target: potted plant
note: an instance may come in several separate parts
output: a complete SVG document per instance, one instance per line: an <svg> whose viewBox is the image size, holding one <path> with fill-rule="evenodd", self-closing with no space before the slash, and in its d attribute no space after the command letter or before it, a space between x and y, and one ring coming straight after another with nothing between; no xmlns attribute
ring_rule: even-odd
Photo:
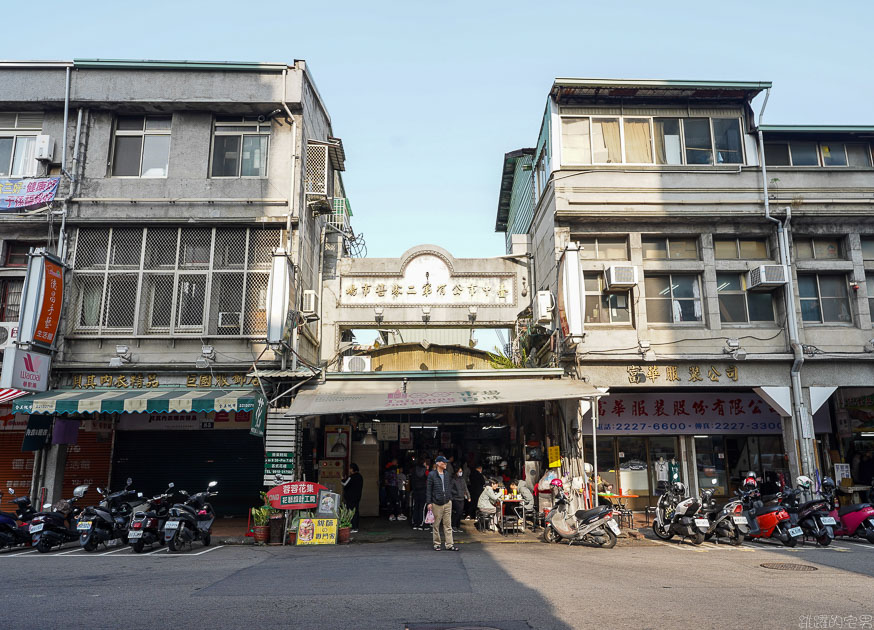
<svg viewBox="0 0 874 630"><path fill-rule="evenodd" d="M339 521L338 538L338 543L343 544L348 543L350 538L352 519L356 510L348 508L346 505L340 505L338 512Z"/></svg>
<svg viewBox="0 0 874 630"><path fill-rule="evenodd" d="M269 541L270 535L269 517L271 508L265 506L251 509L254 526L254 537L256 544L265 544Z"/></svg>

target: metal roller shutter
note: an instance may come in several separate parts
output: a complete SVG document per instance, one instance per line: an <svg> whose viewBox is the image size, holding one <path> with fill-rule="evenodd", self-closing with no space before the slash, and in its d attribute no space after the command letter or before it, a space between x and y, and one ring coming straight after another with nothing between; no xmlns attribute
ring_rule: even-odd
<svg viewBox="0 0 874 630"><path fill-rule="evenodd" d="M24 431L13 431L0 429L0 482L2 486L3 499L0 503L0 511L14 511L15 506L11 502L11 498L8 494L7 488L11 486L17 495L28 493L31 481L34 456L33 452L22 453L21 447L24 436Z"/></svg>
<svg viewBox="0 0 874 630"><path fill-rule="evenodd" d="M100 498L96 490L98 486L104 487L108 484L110 476L112 445L112 433L87 432L80 430L78 434L77 445L68 445L62 495L65 499L71 497L75 487L84 484L88 484L89 488L84 498L79 501L80 505L90 505L98 503Z"/></svg>
<svg viewBox="0 0 874 630"><path fill-rule="evenodd" d="M261 504L259 493L262 488L264 461L263 441L249 434L249 430L198 430L194 431L117 431L112 480L112 489L123 487L126 477L132 477L134 489L149 495L161 492L171 480L177 489L183 489L193 494L205 489L209 481L216 480L219 494L212 502L218 516L246 516L250 508Z"/></svg>

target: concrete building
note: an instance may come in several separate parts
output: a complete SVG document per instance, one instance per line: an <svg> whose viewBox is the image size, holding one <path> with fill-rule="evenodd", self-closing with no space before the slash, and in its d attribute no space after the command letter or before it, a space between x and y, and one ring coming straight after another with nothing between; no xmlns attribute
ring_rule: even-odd
<svg viewBox="0 0 874 630"><path fill-rule="evenodd" d="M595 459L604 479L650 502L665 481L681 478L694 491L705 486L729 496L749 470L771 483L792 482L797 474L835 476L834 463L852 463L856 482L870 480L871 427L874 368L871 327L874 290L874 223L871 219L873 127L777 126L760 124L771 83L744 82L556 79L549 93L535 148L510 152L504 158L496 230L507 234L508 253L514 240L530 241L535 289L558 298L557 314L535 308L530 329L515 341L540 365L568 366L597 386L610 387L610 395L593 412L600 423L597 455L587 439L587 461ZM591 437L592 413L579 418Z"/></svg>
<svg viewBox="0 0 874 630"><path fill-rule="evenodd" d="M42 395L41 412L82 419L79 443L51 447L46 462L37 461L36 485L46 484L53 499L80 482L106 486L111 465L113 485L130 474L144 492L172 480L193 492L215 477L224 489L219 505L227 513L244 512L252 503L252 487L260 486L264 468L264 441L249 435L251 409L273 400L298 371L309 373L319 360L318 299L324 255L340 255L352 238L349 206L343 184L344 150L304 60L292 64L77 60L73 62L5 62L0 65L0 157L0 176L61 175L60 189L52 207L27 213L0 213L2 317L16 322L23 263L30 246L46 246L62 254L70 266L62 342L53 364L53 391ZM294 270L289 311L296 316L287 345L267 347L268 286L275 251L284 251ZM48 135L54 157L38 162L25 150L37 135ZM153 481L148 473L156 461L166 462L181 459ZM93 441L93 453L86 463L71 461ZM22 477L32 458L3 472ZM253 367L274 374L266 380L253 375ZM106 402L128 400L117 410ZM71 457L63 476L65 452Z"/></svg>

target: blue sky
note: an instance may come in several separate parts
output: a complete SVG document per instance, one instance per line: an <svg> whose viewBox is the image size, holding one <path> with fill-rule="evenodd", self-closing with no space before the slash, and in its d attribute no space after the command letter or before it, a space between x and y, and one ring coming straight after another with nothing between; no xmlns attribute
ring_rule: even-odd
<svg viewBox="0 0 874 630"><path fill-rule="evenodd" d="M130 58L276 61L307 60L347 152L346 186L355 214L352 225L365 236L369 256L396 256L417 243L436 243L458 256L492 256L504 254L502 237L493 233L503 153L534 144L547 93L554 77L594 77L771 80L774 84L766 115L767 123L874 124L870 31L874 10L873 2L736 2L718 8L707 2L497 2L493 1L266 3L155 1L142 5L94 0L78 5L51 0L40 4L36 26L34 5L17 2L5 6L5 23L35 26L5 29L0 57L14 59Z"/></svg>

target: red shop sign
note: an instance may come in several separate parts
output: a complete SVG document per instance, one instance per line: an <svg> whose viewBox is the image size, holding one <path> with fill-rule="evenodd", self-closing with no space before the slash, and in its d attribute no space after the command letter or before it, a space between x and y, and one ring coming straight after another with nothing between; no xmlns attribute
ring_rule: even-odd
<svg viewBox="0 0 874 630"><path fill-rule="evenodd" d="M321 490L328 490L325 486L312 482L291 482L281 484L274 487L268 491L266 496L270 503L271 507L278 509L309 509L316 508L318 503L318 495Z"/></svg>

